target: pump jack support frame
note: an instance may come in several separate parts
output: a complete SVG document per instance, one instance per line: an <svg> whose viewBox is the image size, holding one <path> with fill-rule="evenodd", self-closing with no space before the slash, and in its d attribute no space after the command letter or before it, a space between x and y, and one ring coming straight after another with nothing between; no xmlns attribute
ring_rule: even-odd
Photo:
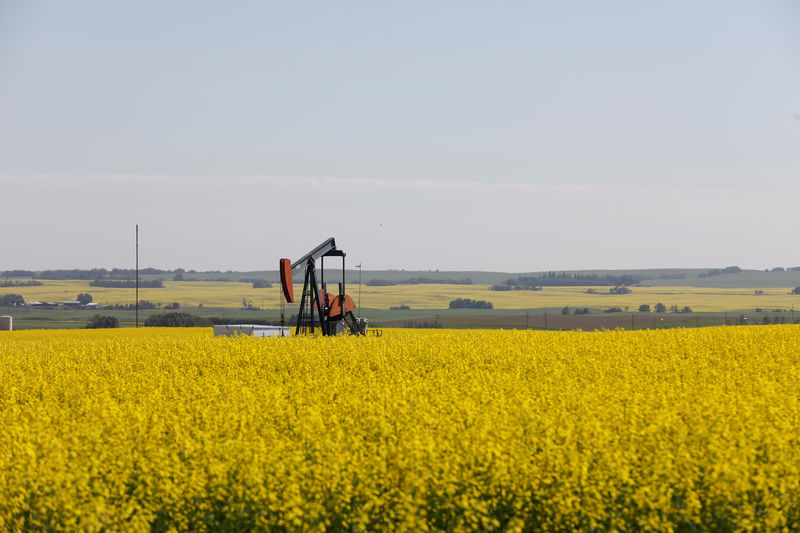
<svg viewBox="0 0 800 533"><path fill-rule="evenodd" d="M335 335L335 324L340 320L349 327L352 334L365 335L351 310L346 310L346 302L350 301L345 292L345 252L336 248L334 239L330 238L313 250L291 265L291 270L296 271L305 267L304 283L297 320L295 336L308 328L313 335L315 331L315 320L319 319L319 325L322 335ZM342 257L342 282L338 284L338 297L333 299L335 308L337 299L340 313L331 318L331 301L324 278L324 258L329 256ZM315 263L316 259L320 259L321 263L320 271L321 279L318 284ZM313 316L316 311L317 317Z"/></svg>

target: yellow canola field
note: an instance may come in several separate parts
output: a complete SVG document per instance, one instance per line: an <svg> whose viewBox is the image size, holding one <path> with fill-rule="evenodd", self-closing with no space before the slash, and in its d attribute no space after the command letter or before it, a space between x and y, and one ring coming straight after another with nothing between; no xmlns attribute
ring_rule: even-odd
<svg viewBox="0 0 800 533"><path fill-rule="evenodd" d="M545 287L543 291L489 291L487 285L422 284L379 287L361 286L361 303L363 307L383 309L404 304L414 309L447 309L450 301L460 297L491 301L496 309L585 307L605 309L615 307L636 311L642 303L652 306L660 302L667 306L690 307L694 311L717 311L750 310L757 308L790 310L796 304L800 310L800 296L790 294L792 287L764 289L764 295L755 295L755 290L745 288L729 289L667 286L659 287L633 287L630 295L608 295L609 287L596 287L598 294L586 294L587 287ZM165 281L163 288L140 289L140 299L163 304L177 302L184 307L218 307L241 308L244 298L253 306L269 309L279 309L280 287L254 289L250 283L226 282L181 282ZM8 293L22 294L26 301L53 301L58 302L74 300L79 293L87 292L92 294L94 301L105 304L131 304L135 302L135 290L91 287L88 281L44 281L44 286L0 288L0 295ZM346 289L358 301L358 286L350 283ZM295 285L294 291L298 301L302 291L302 285Z"/></svg>
<svg viewBox="0 0 800 533"><path fill-rule="evenodd" d="M800 332L799 326L762 326L623 332L448 331L390 330L381 338L213 338L208 330L28 331L0 333L0 530L106 531L225 530L476 530L545 531L798 530L800 526Z"/></svg>

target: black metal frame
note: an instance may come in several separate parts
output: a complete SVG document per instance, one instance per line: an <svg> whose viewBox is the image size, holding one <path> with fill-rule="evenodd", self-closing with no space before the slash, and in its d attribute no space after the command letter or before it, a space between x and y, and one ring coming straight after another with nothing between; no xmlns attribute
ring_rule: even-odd
<svg viewBox="0 0 800 533"><path fill-rule="evenodd" d="M295 335L308 332L315 333L317 319L322 335L335 335L334 324L343 319L353 332L363 334L358 327L357 322L351 312L344 313L345 291L345 258L346 254L340 250L332 249L319 256L321 261L320 272L320 283L317 279L317 270L315 264L315 259L311 254L306 258L304 284L297 321ZM342 314L335 317L329 317L328 295L327 286L325 280L324 257L342 257L342 281L338 285L338 293L342 307Z"/></svg>
<svg viewBox="0 0 800 533"><path fill-rule="evenodd" d="M322 335L335 335L335 324L341 320L349 327L352 334L365 334L360 328L352 311L345 312L345 297L346 293L345 276L345 252L337 249L333 238L329 238L313 250L292 264L292 271L298 270L305 267L305 274L303 290L297 320L295 335L309 331L313 334L315 330L315 310ZM341 315L330 317L330 308L328 304L328 294L325 274L324 261L325 257L342 257L342 281L338 285L338 291L342 309ZM316 259L320 259L320 284L317 280L315 263Z"/></svg>

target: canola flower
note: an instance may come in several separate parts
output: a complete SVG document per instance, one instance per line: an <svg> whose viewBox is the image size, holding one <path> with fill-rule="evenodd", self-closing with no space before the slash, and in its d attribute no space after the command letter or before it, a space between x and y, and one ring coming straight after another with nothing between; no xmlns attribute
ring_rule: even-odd
<svg viewBox="0 0 800 533"><path fill-rule="evenodd" d="M301 531L430 530L588 531L607 530L685 531L694 530L790 531L800 529L800 326L767 326L626 332L436 331L390 330L381 338L214 338L205 330L24 331L0 334L0 530L106 531L271 530Z"/></svg>

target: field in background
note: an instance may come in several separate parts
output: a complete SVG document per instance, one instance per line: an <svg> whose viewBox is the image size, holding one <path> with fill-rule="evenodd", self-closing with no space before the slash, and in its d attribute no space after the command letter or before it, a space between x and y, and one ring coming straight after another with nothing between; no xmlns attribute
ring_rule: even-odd
<svg viewBox="0 0 800 533"><path fill-rule="evenodd" d="M800 310L800 296L790 294L793 287L760 289L765 293L757 296L754 288L704 288L684 286L655 286L631 287L632 294L608 295L609 287L544 287L542 291L491 291L483 285L422 284L378 287L361 286L360 301L364 308L388 310L391 306L408 305L414 310L447 309L451 300L462 298L491 301L496 309L525 309L579 307L603 310L613 307L635 312L641 304L648 304L652 307L659 302L669 308L674 305L680 308L687 306L697 312L752 311L756 308L789 310L796 305ZM244 299L254 307L274 310L280 308L279 287L254 289L250 283L227 282L184 282L164 281L164 288L139 289L139 299L162 304L177 302L183 307L242 308ZM79 293L90 293L94 301L104 304L131 304L135 302L134 289L123 289L92 287L88 281L55 281L43 280L44 285L31 287L0 287L0 294L13 293L21 294L27 301L49 301L58 302L74 300ZM347 285L348 291L358 303L359 286ZM295 294L298 298L302 291L302 285L295 285ZM589 288L594 288L599 294L586 294Z"/></svg>
<svg viewBox="0 0 800 533"><path fill-rule="evenodd" d="M745 270L735 273L710 276L706 275L710 269L691 269L681 268L663 269L558 271L586 275L634 275L641 279L643 285L685 286L715 288L746 288L751 287L771 288L800 286L800 266L796 270L786 269L781 271ZM422 271L400 270L365 270L361 273L364 284L369 280L376 279L399 282L413 278L425 278L433 280L449 280L469 278L474 284L487 285L501 283L510 278L516 278L520 276L539 276L545 272L514 273L477 271L450 271L428 270ZM279 279L277 271L224 272L186 272L185 277L205 281L236 281L243 277L258 279L265 279L275 282ZM348 283L355 283L359 276L359 270L346 270L346 279ZM162 274L143 275L141 279L170 279Z"/></svg>
<svg viewBox="0 0 800 533"><path fill-rule="evenodd" d="M390 330L381 338L212 338L209 329L13 332L0 335L0 530L239 530L263 529L420 530L677 530L682 531L797 530L800 525L800 326L774 326L630 332L430 331Z"/></svg>
<svg viewBox="0 0 800 533"><path fill-rule="evenodd" d="M574 329L654 329L666 327L697 327L728 324L760 324L765 321L793 323L800 318L800 304L797 315L793 309L800 301L800 296L790 294L791 287L758 289L764 293L756 295L753 288L713 288L678 286L632 287L630 294L614 295L607 293L610 287L544 287L542 291L490 291L488 285L423 284L374 287L362 286L360 298L358 284L350 284L347 290L362 307L359 313L369 318L374 326L401 327ZM249 283L211 281L203 282L184 282L164 281L164 288L140 289L140 299L161 305L155 310L141 309L139 315L141 325L151 314L163 312L166 305L177 303L180 311L207 317L218 317L241 322L280 320L279 287L256 289ZM42 286L0 287L0 295L7 293L22 294L26 301L47 301L60 302L74 300L79 293L90 293L95 301L107 305L132 305L135 300L135 290L93 287L86 281L44 281ZM58 309L54 310L0 307L0 314L13 314L16 329L63 328L81 328L96 311ZM457 298L491 301L495 309L448 309L449 302ZM638 313L639 305L648 304L653 310L658 302L668 309L690 307L692 313ZM103 309L101 314L117 316L123 326L135 325L135 311ZM286 319L297 313L298 304L286 304ZM591 315L572 315L576 308L588 308ZM390 307L408 305L410 310L394 310ZM561 315L564 305L570 308L570 315ZM295 286L295 294L299 296L303 286ZM619 308L621 312L605 313L612 308ZM597 294L586 293L592 288ZM246 302L250 310L243 310Z"/></svg>

